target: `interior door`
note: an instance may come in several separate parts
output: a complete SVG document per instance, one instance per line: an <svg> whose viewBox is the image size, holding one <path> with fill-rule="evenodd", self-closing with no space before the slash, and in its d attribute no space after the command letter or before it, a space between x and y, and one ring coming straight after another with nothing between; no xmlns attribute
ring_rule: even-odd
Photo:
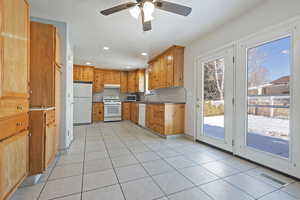
<svg viewBox="0 0 300 200"><path fill-rule="evenodd" d="M230 46L221 50L213 52L203 57L198 60L197 74L198 78L197 89L197 140L199 140L226 150L232 152L233 136L232 138L233 128L233 108L234 82L234 56L233 58L234 47Z"/></svg>
<svg viewBox="0 0 300 200"><path fill-rule="evenodd" d="M299 71L299 49L300 35L298 29L294 27L282 27L276 30L261 33L241 41L238 46L239 58L236 80L238 84L236 84L237 97L236 100L236 130L237 140L236 153L241 156L277 170L299 177L300 176L299 163L300 142L299 141L299 108Z"/></svg>

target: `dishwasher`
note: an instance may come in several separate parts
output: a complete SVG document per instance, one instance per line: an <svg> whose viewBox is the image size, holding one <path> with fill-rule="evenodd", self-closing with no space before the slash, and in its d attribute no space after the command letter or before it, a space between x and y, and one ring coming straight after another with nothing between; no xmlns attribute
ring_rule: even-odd
<svg viewBox="0 0 300 200"><path fill-rule="evenodd" d="M138 124L143 127L147 126L145 124L146 107L146 104L139 104L139 119Z"/></svg>

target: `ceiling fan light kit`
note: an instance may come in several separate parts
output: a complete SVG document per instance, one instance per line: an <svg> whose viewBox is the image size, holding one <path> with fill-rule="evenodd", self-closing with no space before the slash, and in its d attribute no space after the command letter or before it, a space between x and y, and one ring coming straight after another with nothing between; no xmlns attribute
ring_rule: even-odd
<svg viewBox="0 0 300 200"><path fill-rule="evenodd" d="M177 14L184 16L188 16L191 12L192 8L162 0L136 0L136 3L132 2L127 3L116 6L102 11L100 13L106 16L107 16L126 9L130 9L129 11L132 17L136 19L138 19L141 14L143 26L143 31L148 31L152 30L152 28L151 21L154 19L152 15L156 8L169 12Z"/></svg>

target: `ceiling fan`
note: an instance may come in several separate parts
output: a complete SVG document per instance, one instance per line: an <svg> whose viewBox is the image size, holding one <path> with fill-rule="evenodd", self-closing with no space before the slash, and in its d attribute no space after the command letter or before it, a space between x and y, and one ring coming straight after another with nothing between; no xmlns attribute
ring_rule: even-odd
<svg viewBox="0 0 300 200"><path fill-rule="evenodd" d="M148 31L152 30L152 27L151 22L153 19L152 15L154 11L155 7L156 8L166 11L184 16L188 16L191 12L192 8L162 0L136 0L136 4L135 2L130 2L113 7L102 11L100 13L106 16L107 16L126 9L130 9L130 13L134 18L138 19L139 15L141 15L142 19L143 27L143 31Z"/></svg>

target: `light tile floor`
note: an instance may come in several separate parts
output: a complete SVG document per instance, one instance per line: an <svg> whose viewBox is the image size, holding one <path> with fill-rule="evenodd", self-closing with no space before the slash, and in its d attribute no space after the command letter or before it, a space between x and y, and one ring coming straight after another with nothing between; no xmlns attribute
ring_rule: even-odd
<svg viewBox="0 0 300 200"><path fill-rule="evenodd" d="M64 200L181 200L187 199L192 200L200 199L205 200L243 200L247 199L276 200L293 200L300 199L300 183L282 175L243 160L200 143L195 143L184 138L177 138L165 140L129 122L119 122L115 123L100 123L84 126L74 127L74 133L75 139L69 151L58 157L53 165L43 176L38 185L20 187L14 195L11 200L47 200L51 199ZM264 173L287 183L283 186L260 175Z"/></svg>

